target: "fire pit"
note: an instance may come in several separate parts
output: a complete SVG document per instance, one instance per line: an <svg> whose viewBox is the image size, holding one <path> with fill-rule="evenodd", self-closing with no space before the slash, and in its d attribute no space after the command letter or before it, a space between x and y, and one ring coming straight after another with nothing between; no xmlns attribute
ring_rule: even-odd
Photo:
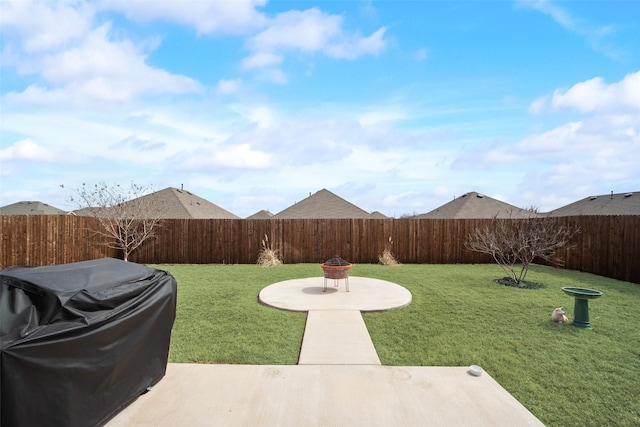
<svg viewBox="0 0 640 427"><path fill-rule="evenodd" d="M349 281L348 283L349 274L352 264L336 255L336 256L321 264L324 274L324 292L326 292L327 286L327 279L334 279L334 287L338 287L338 280L345 279L346 291L349 292Z"/></svg>

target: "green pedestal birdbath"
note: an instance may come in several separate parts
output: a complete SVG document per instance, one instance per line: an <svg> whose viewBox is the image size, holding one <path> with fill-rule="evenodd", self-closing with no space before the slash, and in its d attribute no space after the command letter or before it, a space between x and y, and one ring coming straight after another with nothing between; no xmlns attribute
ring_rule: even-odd
<svg viewBox="0 0 640 427"><path fill-rule="evenodd" d="M595 299L603 295L603 293L599 291L585 288L567 287L563 287L562 289L566 294L575 298L573 326L585 329L592 329L590 322L588 301L591 299Z"/></svg>

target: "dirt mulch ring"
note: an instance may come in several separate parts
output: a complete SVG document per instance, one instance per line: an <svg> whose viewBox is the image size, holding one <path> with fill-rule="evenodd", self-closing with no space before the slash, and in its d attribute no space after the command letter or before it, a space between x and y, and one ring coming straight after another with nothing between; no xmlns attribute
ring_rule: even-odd
<svg viewBox="0 0 640 427"><path fill-rule="evenodd" d="M545 285L541 283L528 281L523 280L519 282L510 277L504 277L500 279L495 279L494 282L501 285L513 287L523 289L540 289L545 288Z"/></svg>

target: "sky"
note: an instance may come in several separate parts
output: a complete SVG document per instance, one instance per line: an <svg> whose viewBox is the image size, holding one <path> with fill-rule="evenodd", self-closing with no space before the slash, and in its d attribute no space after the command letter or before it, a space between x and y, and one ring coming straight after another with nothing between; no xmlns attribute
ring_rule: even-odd
<svg viewBox="0 0 640 427"><path fill-rule="evenodd" d="M153 191L181 187L243 218L264 209L276 213L324 188L369 212L378 211L390 217L426 213L472 190L520 207L549 211L592 195L640 191L640 1L529 1L420 1L116 0L0 1L0 207L20 201L40 201L68 211L78 207L70 201L84 183L135 184Z"/></svg>

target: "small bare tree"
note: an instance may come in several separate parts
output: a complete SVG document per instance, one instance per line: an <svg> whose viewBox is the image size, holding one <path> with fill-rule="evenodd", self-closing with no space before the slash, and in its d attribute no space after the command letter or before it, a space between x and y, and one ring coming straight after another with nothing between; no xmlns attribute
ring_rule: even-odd
<svg viewBox="0 0 640 427"><path fill-rule="evenodd" d="M520 284L524 280L530 266L536 258L541 259L556 265L561 265L563 261L555 256L558 250L568 245L575 234L579 232L578 228L559 223L557 219L533 217L525 219L493 219L491 226L487 226L475 230L465 240L465 247L470 250L491 255L496 262L509 274L509 278L516 284Z"/></svg>
<svg viewBox="0 0 640 427"><path fill-rule="evenodd" d="M77 190L77 196L71 198L82 210L99 221L100 229L95 232L106 239L106 246L123 251L123 261L128 261L129 255L145 241L154 235L154 230L159 223L166 209L152 196L146 188L132 183L128 189L121 188L117 183L110 186L102 181L92 187L83 183L82 187Z"/></svg>

